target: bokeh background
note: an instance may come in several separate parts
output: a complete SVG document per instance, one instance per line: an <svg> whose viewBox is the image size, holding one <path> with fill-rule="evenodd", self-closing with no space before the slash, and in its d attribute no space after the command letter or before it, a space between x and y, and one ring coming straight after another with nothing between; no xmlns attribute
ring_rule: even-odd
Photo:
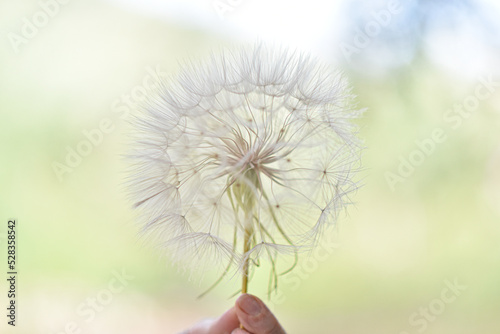
<svg viewBox="0 0 500 334"><path fill-rule="evenodd" d="M154 75L168 76L176 72L186 57L201 59L215 49L262 40L310 52L343 71L353 85L360 107L368 110L359 123L366 148L363 159L362 186L354 197L355 203L340 220L333 236L326 237L325 253L302 259L296 272L279 284L279 295L267 301L289 333L395 334L500 333L500 290L500 35L499 4L495 0L405 1L176 0L0 1L0 236L2 272L6 275L6 226L8 218L18 219L18 322L15 328L6 325L7 317L1 316L0 333L123 333L177 333L203 318L218 316L234 303L235 284L223 284L201 300L195 298L213 282L213 276L199 282L169 265L152 246L137 239L137 228L123 185L128 118L134 113L133 105L143 97L144 87ZM265 299L266 276L255 275L249 290ZM7 306L6 279L0 280L2 310ZM440 141L429 143L435 131L441 132ZM94 144L88 147L86 133L94 134ZM70 152L79 149L86 154L79 159ZM459 284L455 293L448 286Z"/></svg>

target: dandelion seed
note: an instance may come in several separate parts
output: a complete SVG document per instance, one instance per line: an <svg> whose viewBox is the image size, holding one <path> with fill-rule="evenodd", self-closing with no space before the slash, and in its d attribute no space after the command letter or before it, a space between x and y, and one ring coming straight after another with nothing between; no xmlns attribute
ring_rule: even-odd
<svg viewBox="0 0 500 334"><path fill-rule="evenodd" d="M324 228L335 223L340 211L350 203L349 194L358 187L353 179L359 167L360 143L356 136L357 127L351 121L361 115L353 106L353 96L346 82L340 74L301 53L259 45L234 52L227 51L212 56L207 63L187 65L175 82L163 85L156 95L150 98L143 111L133 122L134 130L130 183L135 205L139 211L144 233L150 235L180 264L201 271L219 265L222 275L217 284L233 267L243 273L242 292L246 292L249 272L262 258L271 262L270 289L275 288L279 274L276 264L279 254L296 258L298 253L315 245Z"/></svg>

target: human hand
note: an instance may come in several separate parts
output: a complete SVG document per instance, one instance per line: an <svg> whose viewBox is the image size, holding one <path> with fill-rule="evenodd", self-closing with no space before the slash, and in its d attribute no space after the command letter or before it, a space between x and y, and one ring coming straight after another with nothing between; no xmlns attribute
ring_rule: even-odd
<svg viewBox="0 0 500 334"><path fill-rule="evenodd" d="M286 334L276 318L261 300L254 296L247 294L242 294L236 301L235 306L226 311L221 317L215 320L209 320L201 322L190 329L180 334ZM239 328L241 323L245 329Z"/></svg>

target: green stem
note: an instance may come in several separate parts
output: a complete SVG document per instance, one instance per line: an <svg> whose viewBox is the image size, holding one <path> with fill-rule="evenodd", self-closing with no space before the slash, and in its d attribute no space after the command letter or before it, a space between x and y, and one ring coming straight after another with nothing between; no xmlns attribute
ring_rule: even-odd
<svg viewBox="0 0 500 334"><path fill-rule="evenodd" d="M243 268L242 287L241 292L242 294L247 293L248 289L249 264L249 257L246 257L244 261ZM244 238L244 242L243 253L245 257L247 255L245 254L249 251L251 243L251 237L252 233L251 229L252 228L247 226L245 229ZM242 325L241 323L239 328L244 329L243 323Z"/></svg>
<svg viewBox="0 0 500 334"><path fill-rule="evenodd" d="M248 289L248 285L249 265L249 257L246 257L244 261L243 267L242 288L241 292L243 293L247 293ZM250 248L251 238L251 230L247 228L245 229L244 240L244 246L243 251L244 257Z"/></svg>

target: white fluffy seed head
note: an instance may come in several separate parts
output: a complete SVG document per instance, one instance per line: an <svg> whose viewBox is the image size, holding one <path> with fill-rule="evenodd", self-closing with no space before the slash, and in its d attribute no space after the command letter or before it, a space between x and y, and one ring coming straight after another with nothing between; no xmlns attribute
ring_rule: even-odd
<svg viewBox="0 0 500 334"><path fill-rule="evenodd" d="M341 75L304 54L258 44L253 47L213 55L204 63L189 63L174 82L163 83L157 94L149 98L142 111L134 120L133 149L131 153L130 183L135 205L139 210L144 233L154 237L179 263L202 271L214 264L224 271L229 267L241 268L246 258L255 261L267 256L275 266L277 254L293 254L314 245L324 228L335 223L340 211L350 202L348 195L357 188L353 178L360 165L360 143L356 136L357 127L351 121L360 116L360 111L355 109L349 86ZM243 255L243 236L246 230L251 232L251 249Z"/></svg>

